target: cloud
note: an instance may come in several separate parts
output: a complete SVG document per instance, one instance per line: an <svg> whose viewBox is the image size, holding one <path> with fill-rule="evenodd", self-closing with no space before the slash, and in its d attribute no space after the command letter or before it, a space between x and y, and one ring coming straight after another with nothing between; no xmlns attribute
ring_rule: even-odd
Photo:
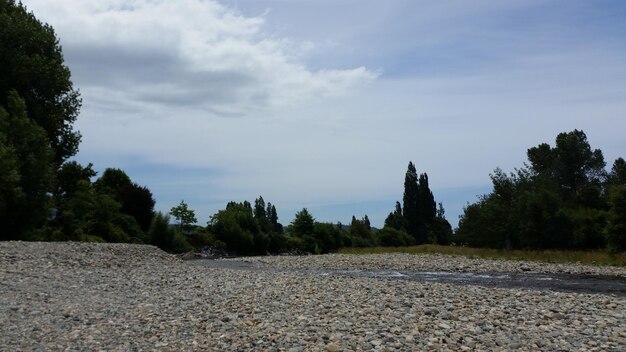
<svg viewBox="0 0 626 352"><path fill-rule="evenodd" d="M125 0L74 0L54 1L30 0L25 3L39 17L53 26L61 38L67 61L79 83L85 99L100 101L105 96L124 94L119 104L138 104L192 107L223 116L244 115L254 112L276 110L312 100L343 95L374 80L378 74L363 67L337 70L331 69L310 70L301 61L301 55L312 47L311 43L296 43L284 38L271 37L263 32L264 17L246 17L214 1L192 0L169 1Z"/></svg>

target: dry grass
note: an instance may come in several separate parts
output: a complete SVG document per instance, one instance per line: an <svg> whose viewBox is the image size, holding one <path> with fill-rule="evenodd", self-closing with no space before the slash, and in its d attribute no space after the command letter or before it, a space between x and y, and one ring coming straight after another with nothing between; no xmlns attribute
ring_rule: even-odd
<svg viewBox="0 0 626 352"><path fill-rule="evenodd" d="M341 248L338 253L351 254L397 253L421 254L425 253L436 254L457 255L472 258L501 259L557 263L577 263L597 265L616 266L626 266L626 253L612 254L606 251L573 251L551 250L542 251L534 250L503 250L454 246L422 245L417 246L405 247L380 247L358 248Z"/></svg>

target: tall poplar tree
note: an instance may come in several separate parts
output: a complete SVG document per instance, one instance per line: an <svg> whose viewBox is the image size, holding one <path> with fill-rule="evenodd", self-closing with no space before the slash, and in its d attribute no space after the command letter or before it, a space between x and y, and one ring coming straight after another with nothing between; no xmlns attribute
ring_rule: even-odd
<svg viewBox="0 0 626 352"><path fill-rule="evenodd" d="M419 223L420 219L418 204L419 195L418 178L416 169L413 163L409 162L406 174L405 175L403 201L403 216L406 222L406 229L408 233L418 240Z"/></svg>

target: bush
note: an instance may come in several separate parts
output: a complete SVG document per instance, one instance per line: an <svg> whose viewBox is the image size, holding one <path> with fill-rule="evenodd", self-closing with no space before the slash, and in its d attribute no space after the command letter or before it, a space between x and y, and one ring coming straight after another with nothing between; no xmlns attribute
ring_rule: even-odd
<svg viewBox="0 0 626 352"><path fill-rule="evenodd" d="M413 237L404 232L391 227L385 227L377 232L378 241L381 246L394 247L407 246L414 245L415 241Z"/></svg>
<svg viewBox="0 0 626 352"><path fill-rule="evenodd" d="M174 246L174 240L175 234L174 230L170 227L169 220L169 216L166 215L160 212L155 214L148 232L148 236L151 244L156 246L166 251L171 251Z"/></svg>

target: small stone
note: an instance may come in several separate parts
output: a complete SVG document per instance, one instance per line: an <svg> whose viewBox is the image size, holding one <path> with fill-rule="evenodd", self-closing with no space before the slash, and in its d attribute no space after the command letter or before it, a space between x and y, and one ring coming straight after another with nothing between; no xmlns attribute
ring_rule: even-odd
<svg viewBox="0 0 626 352"><path fill-rule="evenodd" d="M331 352L335 352L340 351L340 347L336 344L332 342L325 346L326 351Z"/></svg>

